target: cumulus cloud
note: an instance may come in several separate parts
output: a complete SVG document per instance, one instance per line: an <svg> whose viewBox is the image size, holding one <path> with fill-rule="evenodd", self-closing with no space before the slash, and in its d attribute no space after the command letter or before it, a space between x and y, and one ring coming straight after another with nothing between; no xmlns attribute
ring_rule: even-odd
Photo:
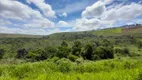
<svg viewBox="0 0 142 80"><path fill-rule="evenodd" d="M57 24L57 27L69 27L69 24L67 22L63 21L59 21Z"/></svg>
<svg viewBox="0 0 142 80"><path fill-rule="evenodd" d="M54 33L60 32L62 31L58 28L50 29L44 30L46 29L36 28L27 29L17 28L11 28L4 26L0 26L0 33L5 33L18 34L25 34L38 35L48 35Z"/></svg>
<svg viewBox="0 0 142 80"><path fill-rule="evenodd" d="M101 1L99 1L95 3L91 6L88 6L82 13L82 17L96 17L100 16L104 13L106 9L105 4Z"/></svg>
<svg viewBox="0 0 142 80"><path fill-rule="evenodd" d="M17 1L9 0L0 0L0 16L5 18L16 19L20 20L24 19L28 19L32 17L37 19L42 18L42 16L38 11L34 10L26 5L23 4Z"/></svg>
<svg viewBox="0 0 142 80"><path fill-rule="evenodd" d="M50 5L45 3L44 0L27 0L28 3L32 3L36 5L44 14L44 15L48 17L55 18L56 16L55 15L55 11L53 11L51 6Z"/></svg>
<svg viewBox="0 0 142 80"><path fill-rule="evenodd" d="M107 6L107 4L111 4L114 0L102 0L102 2L104 2Z"/></svg>
<svg viewBox="0 0 142 80"><path fill-rule="evenodd" d="M23 25L24 28L54 28L54 23L50 21L47 19L43 19L41 20L32 20L24 24Z"/></svg>
<svg viewBox="0 0 142 80"><path fill-rule="evenodd" d="M74 30L86 30L99 29L103 28L114 27L114 25L118 22L129 22L134 19L138 17L138 16L142 16L142 5L137 3L125 4L126 5L122 4L116 4L108 6L105 5L110 4L112 4L110 3L114 0L108 0L111 2L105 2L105 0L104 1L103 3L103 1L99 1L95 3L91 6L87 7L82 13L82 18L76 20L76 24L75 25Z"/></svg>
<svg viewBox="0 0 142 80"><path fill-rule="evenodd" d="M129 20L137 17L138 16L142 15L142 5L140 4L134 3L130 3L132 4L120 6L118 7L117 5L113 8L105 12L105 14L104 14L102 19L109 20Z"/></svg>
<svg viewBox="0 0 142 80"><path fill-rule="evenodd" d="M35 10L28 6L16 0L0 0L0 19L1 17L0 22L0 32L3 33L14 33L33 34L33 33L36 34L43 34L43 33L47 34L49 32L47 32L43 29L48 28L54 28L54 22L53 22L48 19L44 17L43 16L39 11ZM9 28L9 26L12 26L12 28ZM41 0L37 0L39 1ZM15 27L17 28L14 28Z"/></svg>
<svg viewBox="0 0 142 80"><path fill-rule="evenodd" d="M28 3L32 3L36 5L44 14L44 15L48 17L55 18L56 16L55 15L55 11L53 11L51 6L50 5L45 3L44 0L27 0Z"/></svg>

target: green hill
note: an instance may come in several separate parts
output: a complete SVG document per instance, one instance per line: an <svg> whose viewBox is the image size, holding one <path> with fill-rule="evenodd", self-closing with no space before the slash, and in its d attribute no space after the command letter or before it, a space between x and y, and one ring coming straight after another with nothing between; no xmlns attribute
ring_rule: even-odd
<svg viewBox="0 0 142 80"><path fill-rule="evenodd" d="M43 36L37 35L31 35L19 34L10 34L6 33L8 34L4 33L0 33L0 38L41 38Z"/></svg>
<svg viewBox="0 0 142 80"><path fill-rule="evenodd" d="M99 36L109 37L112 36L119 36L128 35L132 35L136 37L141 37L142 31L142 26L138 26L130 27L127 28L127 26L123 27L113 28L106 29L96 30L87 31L77 32L68 32L58 33L52 34L48 36L43 36L46 38L53 39L57 40L55 39L59 40L60 39L63 40L61 39L66 40L78 39L87 38L93 38Z"/></svg>

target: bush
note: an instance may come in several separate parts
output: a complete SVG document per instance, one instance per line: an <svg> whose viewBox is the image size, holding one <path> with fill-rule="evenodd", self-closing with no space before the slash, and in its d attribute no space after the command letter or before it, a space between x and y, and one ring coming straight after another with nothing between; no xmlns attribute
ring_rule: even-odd
<svg viewBox="0 0 142 80"><path fill-rule="evenodd" d="M114 53L113 48L109 47L97 47L94 53L94 55L98 55L99 56L98 59L100 57L102 59L106 59L110 58L110 59L114 58Z"/></svg>
<svg viewBox="0 0 142 80"><path fill-rule="evenodd" d="M141 72L138 76L138 80L142 80L142 74Z"/></svg>
<svg viewBox="0 0 142 80"><path fill-rule="evenodd" d="M0 59L2 59L4 55L5 51L4 49L0 49Z"/></svg>
<svg viewBox="0 0 142 80"><path fill-rule="evenodd" d="M60 72L69 72L73 69L73 65L71 61L65 58L63 58L61 59L56 62Z"/></svg>
<svg viewBox="0 0 142 80"><path fill-rule="evenodd" d="M93 52L93 45L91 44L87 44L85 47L84 58L90 60L92 60Z"/></svg>
<svg viewBox="0 0 142 80"><path fill-rule="evenodd" d="M45 48L45 53L44 51L45 54L43 55L47 57L45 58L51 58L55 56L57 52L57 49L54 47L50 47L52 46Z"/></svg>
<svg viewBox="0 0 142 80"><path fill-rule="evenodd" d="M67 58L68 54L69 56L70 50L68 47L59 47L57 52L56 56L60 58Z"/></svg>
<svg viewBox="0 0 142 80"><path fill-rule="evenodd" d="M68 59L74 62L74 60L75 62L78 57L74 55L70 54L68 55Z"/></svg>
<svg viewBox="0 0 142 80"><path fill-rule="evenodd" d="M36 49L36 50L29 51L28 55L26 57L32 60L33 61L38 61L47 59L48 57L44 50L40 49Z"/></svg>
<svg viewBox="0 0 142 80"><path fill-rule="evenodd" d="M115 53L119 53L125 55L130 55L130 52L128 48L124 48L120 49L121 48L116 48L115 51Z"/></svg>
<svg viewBox="0 0 142 80"><path fill-rule="evenodd" d="M28 51L27 50L23 48L24 49L18 49L17 54L17 56L15 57L20 58L25 58L28 53Z"/></svg>
<svg viewBox="0 0 142 80"><path fill-rule="evenodd" d="M124 48L124 54L128 55L129 53L130 55L130 52L128 48Z"/></svg>
<svg viewBox="0 0 142 80"><path fill-rule="evenodd" d="M78 56L82 55L80 54L81 52L82 45L80 41L75 41L73 46L72 47L72 54Z"/></svg>
<svg viewBox="0 0 142 80"><path fill-rule="evenodd" d="M61 46L66 47L69 45L64 41L61 43Z"/></svg>

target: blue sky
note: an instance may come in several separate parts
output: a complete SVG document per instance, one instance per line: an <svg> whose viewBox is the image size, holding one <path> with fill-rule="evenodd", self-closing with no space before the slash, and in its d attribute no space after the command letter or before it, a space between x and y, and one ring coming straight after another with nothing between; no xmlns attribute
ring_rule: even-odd
<svg viewBox="0 0 142 80"><path fill-rule="evenodd" d="M66 32L79 31L83 31L97 29L107 28L120 26L125 25L135 24L137 23L142 24L142 0L0 0L0 33L12 33L25 34L42 35L46 35L59 32Z"/></svg>

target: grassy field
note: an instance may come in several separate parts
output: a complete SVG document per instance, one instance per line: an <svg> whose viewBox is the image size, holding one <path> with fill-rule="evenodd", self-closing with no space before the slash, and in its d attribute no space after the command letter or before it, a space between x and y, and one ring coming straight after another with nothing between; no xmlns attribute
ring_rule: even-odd
<svg viewBox="0 0 142 80"><path fill-rule="evenodd" d="M74 63L66 59L63 59L59 60L55 58L51 60L47 61L31 63L26 63L14 65L1 65L0 68L0 80L141 80L142 78L142 60L140 59L132 59L128 57L126 58L118 59L114 59L97 61L93 62L94 61L84 61L80 63Z"/></svg>

